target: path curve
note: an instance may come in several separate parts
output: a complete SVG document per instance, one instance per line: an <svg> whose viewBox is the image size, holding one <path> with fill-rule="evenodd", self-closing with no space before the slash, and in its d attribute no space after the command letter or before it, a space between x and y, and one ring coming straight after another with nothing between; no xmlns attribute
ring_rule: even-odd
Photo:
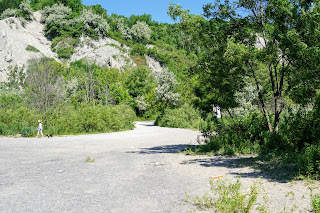
<svg viewBox="0 0 320 213"><path fill-rule="evenodd" d="M100 134L46 138L0 138L0 212L110 212L115 213L128 212L187 212L194 207L186 203L186 193L191 196L202 195L209 190L209 176L222 175L226 178L234 179L236 175L229 172L234 169L228 167L232 160L219 157L188 156L177 153L188 144L196 144L197 131L184 129L164 128L154 126L152 122L137 122L134 130L121 132ZM305 199L300 199L307 189L300 190L301 186L297 188L273 183L263 179L263 185L273 193L276 187L281 187L278 193L284 196L272 200L269 205L275 210L283 210L282 205L293 206L293 201L286 194L286 189L295 192L296 199L295 203L303 209L308 208L309 204L308 194L305 195ZM244 185L248 186L258 178L250 175L244 178ZM85 161L87 155L96 160L91 163ZM248 168L242 168L242 172L254 172Z"/></svg>

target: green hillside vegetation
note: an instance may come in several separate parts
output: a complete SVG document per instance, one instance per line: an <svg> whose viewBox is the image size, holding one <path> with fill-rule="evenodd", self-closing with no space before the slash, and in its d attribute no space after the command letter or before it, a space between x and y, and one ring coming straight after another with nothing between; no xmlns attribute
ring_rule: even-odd
<svg viewBox="0 0 320 213"><path fill-rule="evenodd" d="M29 20L31 16L29 7L35 11L42 9L42 21L45 25L45 35L52 40L52 50L56 52L63 61L70 58L82 35L94 39L110 37L121 43L120 49L125 45L130 47L130 55L139 66L122 71L108 68L86 61L60 64L52 59L44 58L28 62L26 75L17 67L12 67L8 83L2 85L0 100L0 135L13 135L34 136L35 123L39 119L43 120L45 132L55 134L73 134L116 131L133 128L132 122L136 119L154 119L158 125L173 127L199 129L208 139L205 144L187 151L199 154L258 154L255 164L280 175L279 171L285 172L288 179L302 174L318 179L320 174L320 67L319 18L320 4L316 1L301 1L273 0L264 3L261 11L259 1L241 1L236 4L218 3L204 5L204 15L194 15L180 5L170 4L167 14L180 22L176 24L158 23L148 14L126 17L108 13L101 5L83 6L80 0L60 0L2 1L0 3L1 18L15 16ZM165 69L160 73L153 73L146 66L145 54L160 62ZM213 103L222 109L222 118L217 119L212 112ZM238 13L239 9L246 12L246 17Z"/></svg>

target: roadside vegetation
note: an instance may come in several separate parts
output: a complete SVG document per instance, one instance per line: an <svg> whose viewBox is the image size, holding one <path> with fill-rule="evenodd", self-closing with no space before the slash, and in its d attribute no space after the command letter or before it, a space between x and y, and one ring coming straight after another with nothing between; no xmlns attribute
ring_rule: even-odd
<svg viewBox="0 0 320 213"><path fill-rule="evenodd" d="M267 194L261 184L257 181L252 184L249 188L245 188L242 184L239 179L233 181L227 180L219 179L215 181L211 180L210 183L210 191L201 196L191 197L186 194L186 198L187 202L195 206L196 208L188 212L197 212L197 210L204 211L208 211L226 213L232 212L247 213L254 212L267 213L272 211L268 206L269 199ZM311 204L310 209L305 209L306 212L309 211L316 213L320 212L319 211L319 194L313 194L312 189L310 192L310 198ZM288 206L283 206L282 213L291 212L296 212L298 206L294 205L289 208ZM292 191L287 193L287 196L294 195Z"/></svg>

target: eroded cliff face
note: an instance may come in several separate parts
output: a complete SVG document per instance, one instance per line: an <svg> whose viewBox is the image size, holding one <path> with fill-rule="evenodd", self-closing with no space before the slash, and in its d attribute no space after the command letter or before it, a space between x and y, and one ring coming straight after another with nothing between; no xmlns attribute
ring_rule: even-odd
<svg viewBox="0 0 320 213"><path fill-rule="evenodd" d="M52 52L50 47L51 43L44 35L43 30L43 25L39 22L41 15L39 11L34 14L34 20L28 23L23 26L21 21L17 18L9 18L4 20L0 20L0 82L6 81L8 74L8 70L10 66L17 66L21 67L26 64L29 59L38 58L44 56L52 58L56 58L56 55ZM34 52L26 50L28 45L32 46L39 50L39 52Z"/></svg>
<svg viewBox="0 0 320 213"><path fill-rule="evenodd" d="M129 55L130 51L130 48L124 45L122 45L118 42L110 38L105 38L98 40L93 40L89 38L81 38L79 45L75 48L75 52L72 56L70 61L76 61L84 58L90 61L93 61L98 64L107 66L108 67L117 69L122 70L131 67L135 67L136 65Z"/></svg>
<svg viewBox="0 0 320 213"><path fill-rule="evenodd" d="M44 25L40 22L41 16L41 12L39 11L33 14L33 20L24 24L19 18L8 18L4 20L0 20L0 82L4 82L8 80L8 73L11 67L17 66L21 67L27 64L28 60L36 58L46 57L53 58L61 63L56 53L51 50L51 41L47 39L43 31ZM76 61L82 59L86 59L105 66L122 70L136 66L136 65L130 56L130 48L110 38L106 38L98 40L93 40L89 38L81 38L79 43L75 50L75 52L68 62ZM150 57L146 56L148 66L155 72L161 71L162 69L159 63ZM31 46L40 51L39 52L27 50L27 46Z"/></svg>

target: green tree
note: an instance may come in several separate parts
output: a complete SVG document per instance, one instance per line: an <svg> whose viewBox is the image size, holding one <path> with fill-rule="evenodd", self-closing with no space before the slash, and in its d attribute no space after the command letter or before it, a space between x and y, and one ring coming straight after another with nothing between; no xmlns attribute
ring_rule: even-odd
<svg viewBox="0 0 320 213"><path fill-rule="evenodd" d="M0 14L4 11L9 8L14 9L18 9L20 4L24 1L22 0L4 0L0 1Z"/></svg>
<svg viewBox="0 0 320 213"><path fill-rule="evenodd" d="M293 95L298 98L297 102L309 103L315 95L315 91L319 86L319 72L317 72L319 65L319 43L315 41L320 37L318 31L314 24L319 22L319 17L315 15L320 9L318 1L304 2L293 2L286 0L258 1L253 0L244 0L236 4L236 8L228 1L222 4L218 0L215 5L209 4L204 7L204 13L205 17L192 15L186 10L182 10L180 5L170 5L168 12L173 18L180 17L180 27L191 37L189 45L197 46L202 50L198 73L208 84L216 82L207 87L214 91L207 92L208 100L217 101L217 95L227 98L221 103L224 108L232 107L236 103L234 93L242 87L245 76L250 76L256 85L261 108L268 124L269 131L277 133L279 129L280 115L285 106L284 93L291 94L295 91L299 94L309 94L305 96ZM272 94L273 116L273 126L265 103L267 94ZM235 9L245 9L248 15L242 18ZM269 85L262 90L261 81L268 81ZM258 75L268 76L268 79L260 79ZM263 64L265 69L261 69L260 64ZM224 93L230 89L230 93Z"/></svg>
<svg viewBox="0 0 320 213"><path fill-rule="evenodd" d="M155 93L156 97L155 102L158 102L163 104L165 108L163 108L163 110L167 107L177 105L181 95L178 93L176 93L176 89L178 84L175 78L175 75L166 68L161 71L161 72L157 74L156 79L158 85L157 86L155 90Z"/></svg>
<svg viewBox="0 0 320 213"><path fill-rule="evenodd" d="M28 62L28 67L27 69L25 83L24 81L25 96L29 105L35 108L40 111L47 111L53 106L59 103L64 100L66 92L65 89L63 76L60 73L61 69L61 65L57 62L52 59L46 58L39 59L34 59Z"/></svg>
<svg viewBox="0 0 320 213"><path fill-rule="evenodd" d="M146 67L140 66L142 67L137 67L132 70L127 79L125 83L126 87L128 90L130 95L135 98L139 96L146 96L152 89L156 87L156 84L154 76L152 75L151 70Z"/></svg>
<svg viewBox="0 0 320 213"><path fill-rule="evenodd" d="M84 6L82 5L81 0L30 0L31 7L35 10L39 10L43 9L48 6L49 7L53 6L55 4L62 4L72 9L73 13L76 14L80 14Z"/></svg>
<svg viewBox="0 0 320 213"><path fill-rule="evenodd" d="M142 42L151 38L151 30L146 22L142 22L138 21L135 25L132 26L132 30L133 36L137 41Z"/></svg>

